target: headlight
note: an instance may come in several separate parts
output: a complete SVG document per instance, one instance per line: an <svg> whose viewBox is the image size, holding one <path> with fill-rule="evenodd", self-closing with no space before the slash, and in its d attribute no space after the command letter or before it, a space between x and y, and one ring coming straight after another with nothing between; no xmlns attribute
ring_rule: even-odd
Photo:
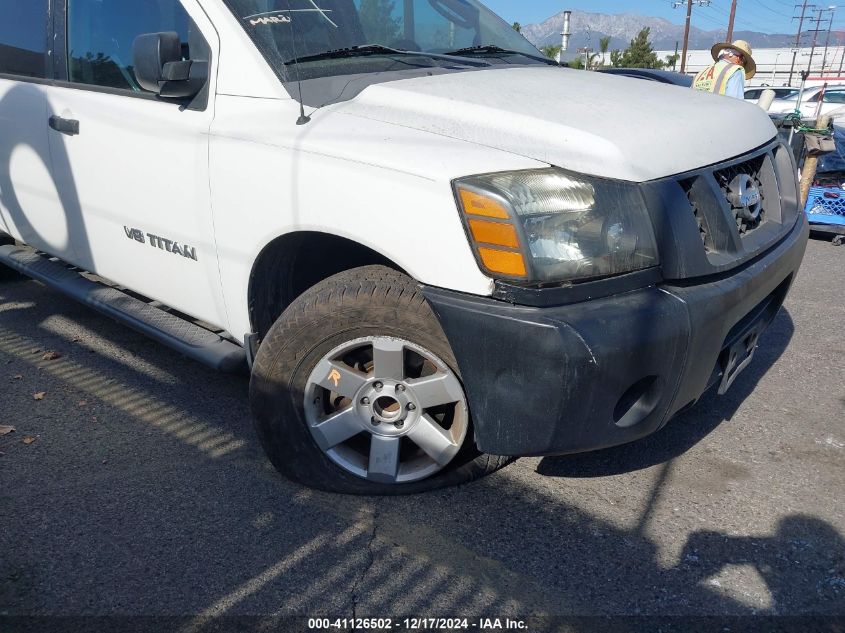
<svg viewBox="0 0 845 633"><path fill-rule="evenodd" d="M508 172L469 177L455 181L456 196L462 211L468 232L481 267L494 278L534 283L552 283L618 275L655 266L658 262L654 233L642 195L637 185L573 174L554 168L538 170Z"/></svg>

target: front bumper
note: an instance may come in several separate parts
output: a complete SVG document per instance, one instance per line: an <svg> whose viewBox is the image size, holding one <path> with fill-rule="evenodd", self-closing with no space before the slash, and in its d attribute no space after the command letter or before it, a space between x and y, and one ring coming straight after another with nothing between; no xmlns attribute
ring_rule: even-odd
<svg viewBox="0 0 845 633"><path fill-rule="evenodd" d="M632 441L658 430L678 411L695 402L721 375L721 359L749 331L759 332L775 318L802 262L809 233L807 221L801 216L792 231L778 245L738 270L692 285L659 284L626 293L555 307L528 307L426 287L425 294L438 317L455 354L470 403L478 449L492 454L522 456L585 452Z"/></svg>

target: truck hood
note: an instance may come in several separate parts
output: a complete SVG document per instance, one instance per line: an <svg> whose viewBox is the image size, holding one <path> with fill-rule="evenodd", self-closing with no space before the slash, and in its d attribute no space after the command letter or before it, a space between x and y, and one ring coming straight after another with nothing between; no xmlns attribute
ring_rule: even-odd
<svg viewBox="0 0 845 633"><path fill-rule="evenodd" d="M550 67L518 67L489 69L401 80L369 86L356 98L337 107L346 114L414 129L500 150L581 173L636 182L649 181L693 170L732 158L766 144L777 134L769 117L758 106L738 100L644 80Z"/></svg>

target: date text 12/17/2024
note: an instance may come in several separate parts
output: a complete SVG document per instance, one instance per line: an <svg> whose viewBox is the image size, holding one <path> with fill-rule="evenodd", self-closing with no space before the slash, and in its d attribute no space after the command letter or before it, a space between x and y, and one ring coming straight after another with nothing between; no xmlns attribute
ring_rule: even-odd
<svg viewBox="0 0 845 633"><path fill-rule="evenodd" d="M517 631L527 631L528 627L525 621L516 619L504 618L480 618L476 619L462 618L425 618L421 617L400 619L384 618L308 618L308 629L316 631L322 630L407 631L504 631L508 630Z"/></svg>

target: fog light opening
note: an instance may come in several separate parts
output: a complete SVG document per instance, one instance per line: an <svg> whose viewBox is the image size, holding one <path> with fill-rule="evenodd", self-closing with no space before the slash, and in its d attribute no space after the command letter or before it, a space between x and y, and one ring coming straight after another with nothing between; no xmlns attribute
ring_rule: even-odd
<svg viewBox="0 0 845 633"><path fill-rule="evenodd" d="M615 424L621 428L627 428L635 426L645 420L657 408L662 392L662 380L657 376L647 376L634 384L625 392L616 404L613 415Z"/></svg>

